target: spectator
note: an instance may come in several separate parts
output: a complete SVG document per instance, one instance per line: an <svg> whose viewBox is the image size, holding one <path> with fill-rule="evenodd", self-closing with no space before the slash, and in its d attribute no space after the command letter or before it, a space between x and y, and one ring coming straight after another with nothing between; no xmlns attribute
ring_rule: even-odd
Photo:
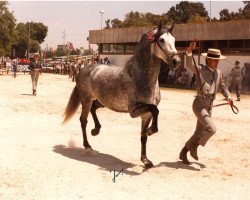
<svg viewBox="0 0 250 200"><path fill-rule="evenodd" d="M13 74L14 78L16 78L17 68L18 62L15 56L14 59L12 61L13 70Z"/></svg>
<svg viewBox="0 0 250 200"><path fill-rule="evenodd" d="M241 72L240 65L239 67L240 62L236 60L235 63L235 67L233 67L229 75L229 81L230 79L229 83L230 81L229 87L228 89L230 93L231 93L233 89L235 90L237 98L237 101L240 101L241 100L240 91L240 80Z"/></svg>
<svg viewBox="0 0 250 200"><path fill-rule="evenodd" d="M177 80L175 79L176 77L175 70L173 69L171 69L168 73L168 81L169 83L173 83Z"/></svg>
<svg viewBox="0 0 250 200"><path fill-rule="evenodd" d="M39 72L41 68L41 66L39 62L38 61L38 56L34 55L36 56L30 58L30 63L29 68L31 71L31 75L32 85L33 95L36 96L37 86L39 76Z"/></svg>
<svg viewBox="0 0 250 200"><path fill-rule="evenodd" d="M188 72L186 68L183 68L183 71L181 72L181 76L178 78L176 82L177 86L187 86L188 84Z"/></svg>
<svg viewBox="0 0 250 200"><path fill-rule="evenodd" d="M195 85L196 81L196 77L195 73L194 73L191 79L190 86L190 88L193 88Z"/></svg>

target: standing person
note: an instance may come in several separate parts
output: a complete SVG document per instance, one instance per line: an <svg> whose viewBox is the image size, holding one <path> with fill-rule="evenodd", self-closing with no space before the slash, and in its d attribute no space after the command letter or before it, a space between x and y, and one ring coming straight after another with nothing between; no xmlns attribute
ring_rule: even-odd
<svg viewBox="0 0 250 200"><path fill-rule="evenodd" d="M237 99L237 101L240 101L241 100L240 91L240 87L239 89L240 83L240 78L241 72L240 65L239 67L240 62L236 60L235 63L235 67L233 67L229 75L230 84L228 89L230 93L231 93L234 88L236 93Z"/></svg>
<svg viewBox="0 0 250 200"><path fill-rule="evenodd" d="M31 75L32 85L33 95L36 96L37 86L39 75L39 71L41 67L39 62L38 61L38 56L34 55L36 56L30 58L30 63L29 68L31 71Z"/></svg>
<svg viewBox="0 0 250 200"><path fill-rule="evenodd" d="M233 104L229 91L227 90L222 78L222 72L217 69L219 61L225 58L218 49L208 49L208 52L202 54L206 59L206 65L201 65L196 67L192 65L192 51L196 46L196 42L191 42L189 47L187 49L187 68L196 74L198 86L197 95L194 100L192 105L193 111L197 119L196 129L193 134L190 138L185 144L180 153L179 158L186 164L190 164L186 154L190 151L190 155L196 160L198 160L197 149L199 145L204 146L210 138L216 131L216 127L211 117L213 102L216 97L217 90L220 88L223 95L225 97L229 104Z"/></svg>
<svg viewBox="0 0 250 200"><path fill-rule="evenodd" d="M14 78L16 78L17 68L18 62L15 56L14 59L12 61L13 70L13 74Z"/></svg>

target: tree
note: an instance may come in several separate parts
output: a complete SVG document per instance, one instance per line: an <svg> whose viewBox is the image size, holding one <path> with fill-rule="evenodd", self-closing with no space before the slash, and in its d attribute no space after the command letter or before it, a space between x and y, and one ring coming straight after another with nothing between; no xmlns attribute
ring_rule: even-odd
<svg viewBox="0 0 250 200"><path fill-rule="evenodd" d="M187 22L188 23L198 23L196 24L206 23L207 21L205 17L201 17L201 16L197 14L198 15L192 16L191 16Z"/></svg>
<svg viewBox="0 0 250 200"><path fill-rule="evenodd" d="M137 12L130 11L132 12L127 13L125 16L125 18L121 25L123 27L136 27L147 26L151 26L152 24L152 23L147 21L144 16L144 15L136 11Z"/></svg>
<svg viewBox="0 0 250 200"><path fill-rule="evenodd" d="M39 44L43 43L45 38L46 38L48 30L48 27L43 24L43 23L27 22L26 25L27 30L29 30L30 27L30 37L34 40L38 41Z"/></svg>
<svg viewBox="0 0 250 200"><path fill-rule="evenodd" d="M244 1L242 2L246 5L245 6L242 11L243 15L245 18L246 19L250 19L250 1Z"/></svg>
<svg viewBox="0 0 250 200"><path fill-rule="evenodd" d="M110 25L110 19L109 19L105 21L106 27L105 25L104 29L110 29L111 28Z"/></svg>
<svg viewBox="0 0 250 200"><path fill-rule="evenodd" d="M151 26L156 26L161 22L163 22L165 24L169 23L169 21L166 15L165 14L161 15L157 15L147 12L149 13L140 13L136 11L136 12L131 11L125 15L125 17L124 21L122 21L116 18L112 20L108 20L105 22L110 23L111 23L111 27L114 28L132 27ZM110 26L107 24L106 28L108 28Z"/></svg>
<svg viewBox="0 0 250 200"><path fill-rule="evenodd" d="M242 19L250 19L250 2L248 1L243 1L243 2L245 5L243 9L242 8L238 9L238 12L229 12L228 9L224 9L219 12L220 16L220 20L223 21L235 20Z"/></svg>
<svg viewBox="0 0 250 200"><path fill-rule="evenodd" d="M186 23L191 19L198 15L201 17L203 17L207 20L205 21L209 21L209 18L208 13L204 6L204 4L199 2L195 3L194 3L187 1L182 1L174 7L173 5L168 12L165 14L167 15L169 19L178 24L181 23Z"/></svg>
<svg viewBox="0 0 250 200"><path fill-rule="evenodd" d="M122 21L116 18L112 20L111 21L111 27L114 28L121 28L122 26L121 27Z"/></svg>
<svg viewBox="0 0 250 200"><path fill-rule="evenodd" d="M30 45L30 52L33 53L40 51L40 45L44 40L47 35L48 30L47 26L43 25L42 23L28 22L26 23L18 23L15 29L15 35L14 33L12 48L15 49L16 55L18 57L23 58L27 56L27 54L29 43Z"/></svg>
<svg viewBox="0 0 250 200"><path fill-rule="evenodd" d="M232 17L233 13L229 13L229 10L228 9L224 9L219 12L221 22L222 21L227 21L232 20Z"/></svg>
<svg viewBox="0 0 250 200"><path fill-rule="evenodd" d="M67 54L66 49L62 48L58 47L60 48L57 48L56 53L55 51L56 56L66 56Z"/></svg>
<svg viewBox="0 0 250 200"><path fill-rule="evenodd" d="M11 48L12 39L15 32L14 29L15 31L16 20L14 16L8 9L8 3L5 1L0 1L0 51L2 52L2 56L4 54L10 56L12 51Z"/></svg>

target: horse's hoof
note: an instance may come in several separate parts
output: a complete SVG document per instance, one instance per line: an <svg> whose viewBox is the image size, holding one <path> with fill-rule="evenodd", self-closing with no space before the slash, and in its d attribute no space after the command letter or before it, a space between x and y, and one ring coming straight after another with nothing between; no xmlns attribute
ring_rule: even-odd
<svg viewBox="0 0 250 200"><path fill-rule="evenodd" d="M83 145L85 149L92 150L92 147L88 144L84 144L86 145Z"/></svg>
<svg viewBox="0 0 250 200"><path fill-rule="evenodd" d="M145 159L141 161L144 163L146 169L152 168L154 166L152 162L150 161L151 160Z"/></svg>
<svg viewBox="0 0 250 200"><path fill-rule="evenodd" d="M92 129L91 132L92 137L93 136L97 136L98 135L100 130L96 129Z"/></svg>
<svg viewBox="0 0 250 200"><path fill-rule="evenodd" d="M147 135L150 136L154 134L154 132L150 129L147 130Z"/></svg>
<svg viewBox="0 0 250 200"><path fill-rule="evenodd" d="M93 150L91 146L87 147L84 148L87 150Z"/></svg>
<svg viewBox="0 0 250 200"><path fill-rule="evenodd" d="M158 130L157 128L152 128L150 127L147 131L147 135L150 136L159 131Z"/></svg>

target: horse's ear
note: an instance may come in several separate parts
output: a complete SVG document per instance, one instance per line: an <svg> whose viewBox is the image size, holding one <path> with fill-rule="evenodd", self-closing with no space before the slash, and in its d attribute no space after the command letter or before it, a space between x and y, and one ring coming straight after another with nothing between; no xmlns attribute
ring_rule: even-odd
<svg viewBox="0 0 250 200"><path fill-rule="evenodd" d="M173 23L169 28L168 26L168 30L172 35L173 28L174 30L175 23Z"/></svg>
<svg viewBox="0 0 250 200"><path fill-rule="evenodd" d="M163 22L161 21L158 25L158 32L160 32L163 26Z"/></svg>

